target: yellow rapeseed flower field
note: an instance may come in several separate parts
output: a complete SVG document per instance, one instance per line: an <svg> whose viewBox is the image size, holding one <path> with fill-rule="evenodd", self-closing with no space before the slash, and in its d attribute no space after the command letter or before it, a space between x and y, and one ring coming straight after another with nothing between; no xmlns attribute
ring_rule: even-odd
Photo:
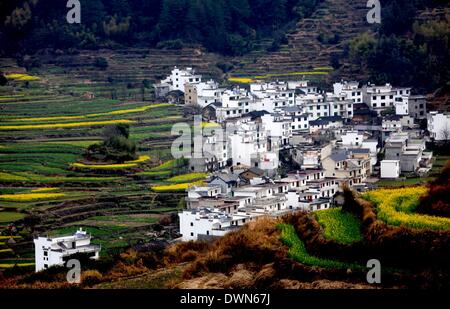
<svg viewBox="0 0 450 309"><path fill-rule="evenodd" d="M151 157L147 155L140 155L138 159L130 161L126 161L125 163L142 163L151 159Z"/></svg>
<svg viewBox="0 0 450 309"><path fill-rule="evenodd" d="M207 173L188 173L190 174L185 174L172 177L166 180L169 182L178 183L183 183L196 180L203 179L207 177Z"/></svg>
<svg viewBox="0 0 450 309"><path fill-rule="evenodd" d="M65 196L65 194L63 193L25 193L21 194L8 194L0 195L0 200L6 201L17 202L22 202L40 200L54 199Z"/></svg>
<svg viewBox="0 0 450 309"><path fill-rule="evenodd" d="M52 192L57 191L60 189L58 188L39 188L31 190L31 193L35 193Z"/></svg>
<svg viewBox="0 0 450 309"><path fill-rule="evenodd" d="M374 203L377 207L377 217L388 224L397 226L404 225L410 228L423 229L443 230L450 229L450 218L440 217L422 214L418 214L414 212L419 203L419 198L427 193L427 188L423 186L418 186L416 187L412 187L392 189L381 189L367 192L362 195L364 198Z"/></svg>
<svg viewBox="0 0 450 309"><path fill-rule="evenodd" d="M217 128L221 127L218 123L212 122L202 122L202 125L201 123L202 128Z"/></svg>
<svg viewBox="0 0 450 309"><path fill-rule="evenodd" d="M27 179L24 177L8 173L0 172L0 180L3 181L24 181Z"/></svg>
<svg viewBox="0 0 450 309"><path fill-rule="evenodd" d="M71 164L71 166L81 168L94 169L105 170L109 170L122 169L134 167L138 165L140 163L150 160L150 156L142 155L144 156L140 156L138 159L131 161L126 161L125 163L117 164L93 164L75 163Z"/></svg>
<svg viewBox="0 0 450 309"><path fill-rule="evenodd" d="M251 78L245 77L231 77L227 79L229 80L228 81L232 82L241 83L250 83L255 82L255 80Z"/></svg>
<svg viewBox="0 0 450 309"><path fill-rule="evenodd" d="M118 115L133 113L145 112L145 111L157 108L164 107L173 106L173 104L167 103L160 103L142 107L130 109L118 110L108 112L83 115L65 116L43 117L28 118L24 118L8 119L8 121L19 121L23 122L44 121L51 121L74 120L78 120L105 116Z"/></svg>
<svg viewBox="0 0 450 309"><path fill-rule="evenodd" d="M135 121L123 119L118 120L114 120L96 121L85 122L63 123L44 124L30 125L12 125L0 126L0 130L18 130L39 129L43 129L66 128L80 127L95 126L99 126L115 124L131 124L135 123Z"/></svg>
<svg viewBox="0 0 450 309"><path fill-rule="evenodd" d="M281 73L277 73L255 76L255 79L265 79L273 77L287 77L292 76L311 75L328 75L329 73L330 72L320 71L306 71L305 72L301 72Z"/></svg>
<svg viewBox="0 0 450 309"><path fill-rule="evenodd" d="M187 189L192 186L199 186L204 185L204 182L202 181L198 181L196 182L191 182L175 184L168 185L164 185L154 186L151 188L152 190L157 192L174 191L183 191Z"/></svg>
<svg viewBox="0 0 450 309"><path fill-rule="evenodd" d="M0 268L6 269L7 268L11 268L16 266L19 267L24 267L33 266L36 264L34 263L23 263L19 264L0 264Z"/></svg>
<svg viewBox="0 0 450 309"><path fill-rule="evenodd" d="M33 76L31 76L27 74L21 74L15 73L13 74L9 74L5 75L6 78L15 80L24 81L35 81L40 80L40 78Z"/></svg>

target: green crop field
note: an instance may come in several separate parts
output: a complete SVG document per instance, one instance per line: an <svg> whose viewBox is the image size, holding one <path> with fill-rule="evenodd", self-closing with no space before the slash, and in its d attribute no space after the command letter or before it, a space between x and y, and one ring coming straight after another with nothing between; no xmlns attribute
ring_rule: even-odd
<svg viewBox="0 0 450 309"><path fill-rule="evenodd" d="M354 269L361 270L365 268L360 265L356 264L343 262L335 260L326 259L318 257L311 255L307 252L306 248L302 240L298 236L293 226L288 224L280 224L279 228L281 231L281 239L285 245L289 246L289 254L291 258L303 264L312 266L316 266L325 268L344 269Z"/></svg>
<svg viewBox="0 0 450 309"><path fill-rule="evenodd" d="M363 236L360 229L360 221L353 215L349 213L343 212L341 208L335 208L315 212L315 214L319 223L323 228L325 237L328 239L334 240L341 243L349 244L363 240Z"/></svg>
<svg viewBox="0 0 450 309"><path fill-rule="evenodd" d="M138 52L132 60L129 53L126 67L121 65L122 60L107 74L91 65L80 64L75 73L63 63L54 63L52 59L45 60L41 66L28 74L37 77L32 80L15 80L4 86L0 86L0 202L0 234L10 224L15 224L19 231L25 227L19 223L21 219L34 218L32 230L40 234L65 234L74 232L77 227L84 226L106 250L128 246L132 241L150 239L140 230L151 231L152 225L160 220L161 214L177 211L180 203L180 195L169 191L158 192L150 188L160 185L174 184L178 182L176 176L186 174L186 161L172 159L170 148L172 142L171 129L174 123L186 121L179 106L150 99L153 89L142 89L142 80L149 78L129 65L144 66L145 59ZM102 162L94 163L86 162L84 154L90 145L101 143L104 138L104 130L108 125L123 123L130 125L130 139L136 142L139 160L121 164ZM10 73L21 72L12 60L2 59L0 65L2 71ZM29 243L20 255L31 254L33 248ZM197 176L186 176L186 181L197 180ZM23 242L31 241L31 234L25 235ZM85 98L86 92L94 93L94 98ZM109 74L114 76L114 82L109 81Z"/></svg>
<svg viewBox="0 0 450 309"><path fill-rule="evenodd" d="M0 223L11 222L13 222L24 218L25 216L24 214L15 212L0 212Z"/></svg>

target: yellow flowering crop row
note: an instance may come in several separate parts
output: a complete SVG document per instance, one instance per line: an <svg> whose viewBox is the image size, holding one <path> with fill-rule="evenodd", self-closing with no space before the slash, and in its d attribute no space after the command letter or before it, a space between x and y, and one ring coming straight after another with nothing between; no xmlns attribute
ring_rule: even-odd
<svg viewBox="0 0 450 309"><path fill-rule="evenodd" d="M255 79L265 79L273 77L286 77L290 76L309 75L328 75L329 73L330 72L318 71L306 71L304 72L300 72L284 73L280 73L268 74L259 76L255 76Z"/></svg>
<svg viewBox="0 0 450 309"><path fill-rule="evenodd" d="M332 71L333 69L334 68L330 67L324 66L326 67L316 67L312 69L315 71Z"/></svg>
<svg viewBox="0 0 450 309"><path fill-rule="evenodd" d="M140 163L150 160L150 156L142 155L144 156L140 156L137 160L129 161L124 162L126 163L116 164L90 164L78 163L74 163L70 166L81 168L95 169L104 170L108 170L121 169L134 167L138 165Z"/></svg>
<svg viewBox="0 0 450 309"><path fill-rule="evenodd" d="M25 193L21 194L10 194L0 195L0 200L9 201L20 202L31 201L47 199L53 199L65 196L65 194L63 193Z"/></svg>
<svg viewBox="0 0 450 309"><path fill-rule="evenodd" d="M24 121L22 122L31 121L55 121L68 120L83 119L115 115L120 115L124 114L144 112L148 110L163 107L173 106L173 104L167 103L163 103L159 104L155 104L147 106L132 109L118 110L113 111L109 112L89 114L85 115L65 116L44 117L30 118L25 118L11 119L8 121Z"/></svg>
<svg viewBox="0 0 450 309"><path fill-rule="evenodd" d="M162 103L158 104L155 104L138 108L122 110L119 110L108 112L88 115L88 117L94 117L112 115L116 115L132 113L144 112L151 109L163 107L173 106L173 104L167 103Z"/></svg>
<svg viewBox="0 0 450 309"><path fill-rule="evenodd" d="M92 126L108 125L115 124L130 124L135 123L135 121L122 119L123 120L117 120L95 121L86 122L64 123L47 124L29 125L23 125L15 126L17 125L5 126L0 126L0 130L17 130L38 129L42 129L65 128L81 127Z"/></svg>
<svg viewBox="0 0 450 309"><path fill-rule="evenodd" d="M418 206L419 200L422 195L426 194L427 188L422 186L418 187L413 187L393 189L382 189L366 192L362 197L374 203L377 207L377 217L388 224L397 226L404 225L410 228L421 229L426 229L441 230L450 229L450 218L439 217L414 213L415 208Z"/></svg>
<svg viewBox="0 0 450 309"><path fill-rule="evenodd" d="M255 80L251 78L243 77L232 77L228 78L228 81L232 82L241 83L250 83L255 82Z"/></svg>
<svg viewBox="0 0 450 309"><path fill-rule="evenodd" d="M24 81L34 81L41 80L37 77L28 75L29 74L9 74L5 75L6 78L15 80Z"/></svg>
<svg viewBox="0 0 450 309"><path fill-rule="evenodd" d="M140 155L138 159L130 161L126 161L125 163L134 163L139 164L137 163L142 163L151 159L151 157L147 155Z"/></svg>
<svg viewBox="0 0 450 309"><path fill-rule="evenodd" d="M28 180L24 177L8 173L0 172L0 181L23 181Z"/></svg>
<svg viewBox="0 0 450 309"><path fill-rule="evenodd" d="M188 174L180 175L172 177L166 180L169 182L178 183L180 183L187 182L197 180L206 178L207 174L205 173L190 173Z"/></svg>
<svg viewBox="0 0 450 309"><path fill-rule="evenodd" d="M60 189L56 188L37 188L39 189L35 189L31 190L32 193L36 193L51 192L57 191Z"/></svg>
<svg viewBox="0 0 450 309"><path fill-rule="evenodd" d="M220 125L214 122L202 122L201 126L203 127L201 128L216 128L220 127Z"/></svg>
<svg viewBox="0 0 450 309"><path fill-rule="evenodd" d="M8 240L12 238L13 239L14 239L18 240L22 238L21 236L0 236L0 240Z"/></svg>
<svg viewBox="0 0 450 309"><path fill-rule="evenodd" d="M204 185L204 182L202 181L197 181L199 182L178 183L180 184L164 185L154 186L151 188L152 190L157 192L174 191L183 191L187 189L192 186L199 186Z"/></svg>
<svg viewBox="0 0 450 309"><path fill-rule="evenodd" d="M33 266L36 264L34 263L23 263L19 264L0 264L0 268L6 269L7 268L11 268L15 266L20 267L24 267Z"/></svg>

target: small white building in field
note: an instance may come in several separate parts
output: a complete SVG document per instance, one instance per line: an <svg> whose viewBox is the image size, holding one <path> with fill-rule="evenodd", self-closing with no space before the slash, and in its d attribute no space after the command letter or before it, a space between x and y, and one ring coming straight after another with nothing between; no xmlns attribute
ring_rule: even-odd
<svg viewBox="0 0 450 309"><path fill-rule="evenodd" d="M71 236L57 237L53 238L45 237L37 237L34 239L35 249L35 271L38 272L40 271L56 265L64 265L66 259L73 254L81 253L90 254L92 259L98 259L101 248L99 245L91 245L91 235L80 229L75 234Z"/></svg>
<svg viewBox="0 0 450 309"><path fill-rule="evenodd" d="M200 208L198 209L184 210L178 214L179 216L180 228L180 232L183 241L198 240L205 240L223 236L229 232L237 229L243 225L257 218L259 215L251 215L244 212L236 212L233 214L228 214L217 209L207 208Z"/></svg>
<svg viewBox="0 0 450 309"><path fill-rule="evenodd" d="M431 138L437 141L444 141L450 139L450 114L439 113L435 111L431 111L428 115L427 122L428 126L428 130Z"/></svg>
<svg viewBox="0 0 450 309"><path fill-rule="evenodd" d="M381 177L379 178L390 179L394 179L399 178L401 170L400 167L400 161L398 160L384 160L382 161L381 162Z"/></svg>
<svg viewBox="0 0 450 309"><path fill-rule="evenodd" d="M194 68L188 67L184 70L174 67L170 74L163 80L157 85L169 85L169 91L179 90L184 93L185 91L185 85L188 84L200 83L202 80L202 75L196 74Z"/></svg>

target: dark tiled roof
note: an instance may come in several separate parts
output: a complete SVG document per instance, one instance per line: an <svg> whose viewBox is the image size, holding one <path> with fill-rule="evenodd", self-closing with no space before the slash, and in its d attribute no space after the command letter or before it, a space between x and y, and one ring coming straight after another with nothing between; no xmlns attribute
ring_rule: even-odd
<svg viewBox="0 0 450 309"><path fill-rule="evenodd" d="M346 160L347 158L347 153L345 152L338 152L340 153L335 153L330 155L330 157L333 161L337 162Z"/></svg>
<svg viewBox="0 0 450 309"><path fill-rule="evenodd" d="M366 153L370 153L370 149L364 148L357 148L349 150L353 153L360 153L364 154Z"/></svg>
<svg viewBox="0 0 450 309"><path fill-rule="evenodd" d="M313 126L316 125L325 125L331 122L335 122L339 121L343 122L343 118L340 116L329 116L327 117L321 117L316 120L312 121L309 122L309 124Z"/></svg>

